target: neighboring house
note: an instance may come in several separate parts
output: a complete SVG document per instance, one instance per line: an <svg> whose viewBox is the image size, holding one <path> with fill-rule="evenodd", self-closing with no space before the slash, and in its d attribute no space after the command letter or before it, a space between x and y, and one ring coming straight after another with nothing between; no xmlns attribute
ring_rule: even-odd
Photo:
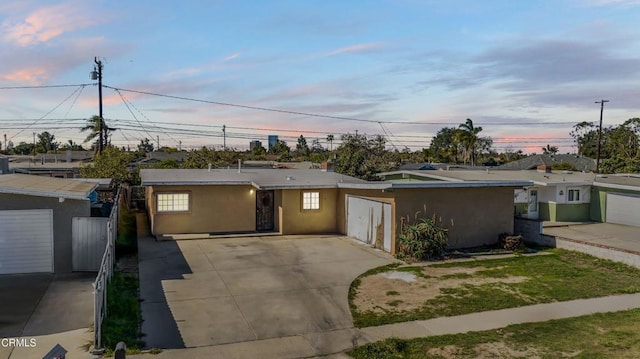
<svg viewBox="0 0 640 359"><path fill-rule="evenodd" d="M617 174L615 175L599 175L594 179L591 195L591 220L597 221L635 226L640 226L640 174Z"/></svg>
<svg viewBox="0 0 640 359"><path fill-rule="evenodd" d="M415 218L437 216L449 229L449 245L452 249L497 243L499 233L513 231L513 189L532 185L527 181L480 181L472 183L439 181L427 182L370 182L328 171L313 170L263 169L222 170L176 169L142 169L140 173L142 185L146 187L146 199L152 233L159 237L180 234L193 234L205 237L211 234L272 232L282 234L307 234L338 233L345 234L392 253L396 252L396 239L402 222L413 222Z"/></svg>
<svg viewBox="0 0 640 359"><path fill-rule="evenodd" d="M554 155L532 155L522 159L504 164L500 166L496 167L496 169L503 170L534 170L540 166L552 167L554 165L559 165L565 163L570 165L578 171L586 172L590 172L594 171L596 167L596 163L594 159L574 154L556 154Z"/></svg>
<svg viewBox="0 0 640 359"><path fill-rule="evenodd" d="M89 163L93 158L93 152L89 151L66 151L56 154L38 154L34 156L29 156L19 155L9 156L9 164L10 172L60 178L80 178L80 167L84 164Z"/></svg>
<svg viewBox="0 0 640 359"><path fill-rule="evenodd" d="M72 224L74 217L90 217L90 203L89 196L99 184L90 182L19 174L0 175L0 274L45 272L54 273L64 273L73 271L72 244Z"/></svg>
<svg viewBox="0 0 640 359"><path fill-rule="evenodd" d="M588 173L565 171L552 172L544 165L537 171L516 171L500 170L478 171L398 171L379 174L383 179L410 183L425 181L469 182L493 180L524 180L531 181L532 185L514 189L514 212L517 217L556 222L584 222L593 221L636 226L640 226L640 174L622 174L596 175Z"/></svg>

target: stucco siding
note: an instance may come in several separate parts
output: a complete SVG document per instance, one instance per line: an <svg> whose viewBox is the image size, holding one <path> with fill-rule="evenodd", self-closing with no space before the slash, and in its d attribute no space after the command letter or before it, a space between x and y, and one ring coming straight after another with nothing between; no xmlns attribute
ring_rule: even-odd
<svg viewBox="0 0 640 359"><path fill-rule="evenodd" d="M403 217L413 221L417 212L421 215L431 216L435 214L437 218L442 218L443 223L449 230L449 248L464 248L497 243L499 234L505 232L512 232L514 223L513 210L514 206L513 199L514 187L494 187L492 188L451 188L429 189L402 189L396 190L396 221Z"/></svg>
<svg viewBox="0 0 640 359"><path fill-rule="evenodd" d="M310 189L306 190L296 189L281 190L281 210L276 209L276 212L281 212L281 230L282 234L307 234L334 233L338 232L337 223L337 214L336 209L337 203L338 189ZM319 192L320 198L320 210L302 210L302 193L306 191L315 192Z"/></svg>
<svg viewBox="0 0 640 359"><path fill-rule="evenodd" d="M79 200L65 199L64 202L59 202L58 198L19 195L13 194L0 194L0 210L53 209L54 249L54 269L55 273L67 273L72 271L72 217L90 217L90 202L87 200Z"/></svg>
<svg viewBox="0 0 640 359"><path fill-rule="evenodd" d="M150 190L147 194L148 208L151 219L151 230L153 235L183 233L209 233L254 231L256 227L256 220L255 189L251 186L238 185L234 186L149 186ZM156 205L157 193L189 193L189 212L174 212L158 213Z"/></svg>
<svg viewBox="0 0 640 359"><path fill-rule="evenodd" d="M590 206L589 203L583 203L579 204L556 204L556 216L555 221L560 222L581 222L588 221L590 216L589 214L590 210Z"/></svg>

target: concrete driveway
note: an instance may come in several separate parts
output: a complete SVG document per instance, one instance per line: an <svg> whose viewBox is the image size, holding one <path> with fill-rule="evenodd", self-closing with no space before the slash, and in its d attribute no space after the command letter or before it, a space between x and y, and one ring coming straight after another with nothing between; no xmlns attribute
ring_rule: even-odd
<svg viewBox="0 0 640 359"><path fill-rule="evenodd" d="M285 236L190 240L156 242L150 237L139 238L139 267L143 322L142 329L147 347L168 348L196 347L299 335L305 335L313 341L314 335L353 327L347 299L350 283L361 273L371 268L392 262L391 257L377 252L347 237L339 236Z"/></svg>
<svg viewBox="0 0 640 359"><path fill-rule="evenodd" d="M42 274L30 274L0 275L0 338L20 338L29 340L30 346L0 345L0 359L15 358L41 358L56 344L61 344L68 352L66 357L83 358L91 358L84 346L92 340L93 336L89 329L93 322L93 290L92 283L95 278L95 273L73 273L64 275Z"/></svg>
<svg viewBox="0 0 640 359"><path fill-rule="evenodd" d="M592 224L578 224L565 226L549 227L543 228L543 233L548 235L580 241L598 246L607 247L635 253L640 253L640 228L638 227L607 223L594 223Z"/></svg>

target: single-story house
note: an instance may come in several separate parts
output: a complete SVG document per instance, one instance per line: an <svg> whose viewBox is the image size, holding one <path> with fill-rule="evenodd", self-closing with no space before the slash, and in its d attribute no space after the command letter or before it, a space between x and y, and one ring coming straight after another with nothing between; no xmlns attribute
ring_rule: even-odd
<svg viewBox="0 0 640 359"><path fill-rule="evenodd" d="M598 175L596 176L591 189L591 204L590 219L594 221L604 222L636 226L640 226L640 174L616 174L614 175Z"/></svg>
<svg viewBox="0 0 640 359"><path fill-rule="evenodd" d="M471 181L499 179L504 180L525 180L532 181L533 185L527 188L517 188L514 192L514 212L517 217L536 219L547 221L573 221L577 222L592 221L636 225L640 220L636 210L640 204L640 174L624 174L596 175L591 173L564 171L551 171L544 165L536 171L514 171L493 169L482 171L396 171L379 174L383 179L408 182L433 181Z"/></svg>
<svg viewBox="0 0 640 359"><path fill-rule="evenodd" d="M19 174L0 175L0 274L45 272L54 273L64 273L73 271L72 246L72 223L74 217L90 217L90 195L98 185L98 183L48 177Z"/></svg>
<svg viewBox="0 0 640 359"><path fill-rule="evenodd" d="M449 246L454 249L496 243L500 233L513 231L514 189L532 186L530 181L466 181L370 182L329 171L281 169L244 169L144 169L140 171L141 184L146 187L146 202L153 235L198 234L206 237L210 234L269 232L284 234L310 234L333 233L345 234L394 254L401 223L415 221L415 217L439 217L449 230Z"/></svg>

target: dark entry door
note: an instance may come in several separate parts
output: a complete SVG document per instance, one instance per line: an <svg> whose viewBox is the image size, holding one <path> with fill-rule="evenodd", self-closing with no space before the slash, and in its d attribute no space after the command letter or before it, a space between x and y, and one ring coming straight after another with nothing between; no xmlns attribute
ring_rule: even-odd
<svg viewBox="0 0 640 359"><path fill-rule="evenodd" d="M256 231L270 231L274 230L274 190L265 190L263 191L256 191Z"/></svg>

